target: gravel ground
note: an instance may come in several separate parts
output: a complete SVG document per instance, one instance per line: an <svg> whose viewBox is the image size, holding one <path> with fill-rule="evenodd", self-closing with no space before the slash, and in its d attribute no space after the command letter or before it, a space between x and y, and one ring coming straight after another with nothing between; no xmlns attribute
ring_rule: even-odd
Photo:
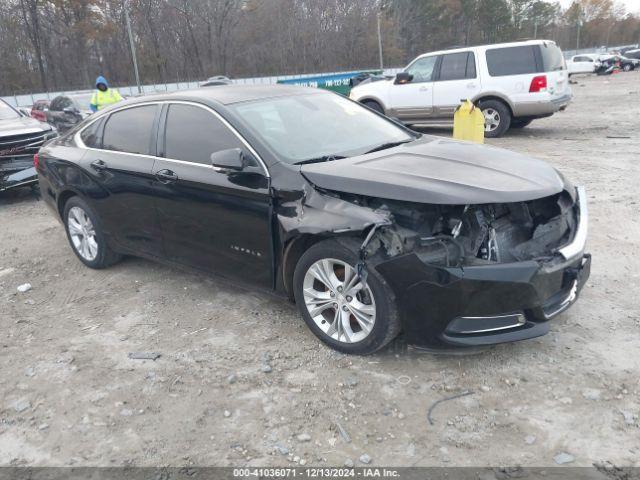
<svg viewBox="0 0 640 480"><path fill-rule="evenodd" d="M29 192L0 197L0 325L1 329L0 382L0 465L141 465L334 465L443 466L519 465L548 467L564 460L577 467L605 461L620 466L640 466L640 299L640 135L640 71L606 77L579 78L574 88L575 100L568 110L490 143L543 158L588 190L591 215L589 249L593 255L592 275L577 305L554 320L551 333L536 340L500 346L472 356L438 356L412 351L400 340L378 355L352 358L326 349L305 327L294 306L264 293L256 293L220 280L133 258L105 271L85 269L69 248L62 227ZM471 394L438 404L432 411L433 425L427 420L427 411L437 400L467 392ZM158 352L158 360L129 359L129 352ZM16 288L28 281L33 289L23 293Z"/></svg>

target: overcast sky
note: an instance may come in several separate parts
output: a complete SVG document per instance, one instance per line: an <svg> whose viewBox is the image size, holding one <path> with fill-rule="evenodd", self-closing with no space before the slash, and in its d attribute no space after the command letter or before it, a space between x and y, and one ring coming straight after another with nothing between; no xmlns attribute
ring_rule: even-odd
<svg viewBox="0 0 640 480"><path fill-rule="evenodd" d="M626 8L628 12L633 12L635 13L640 12L640 0L617 0L617 3L623 4ZM564 8L571 6L572 0L560 0L560 2Z"/></svg>

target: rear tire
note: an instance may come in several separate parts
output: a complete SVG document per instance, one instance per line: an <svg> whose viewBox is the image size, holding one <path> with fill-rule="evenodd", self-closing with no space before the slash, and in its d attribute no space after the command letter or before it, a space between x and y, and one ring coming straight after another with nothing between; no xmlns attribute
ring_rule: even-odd
<svg viewBox="0 0 640 480"><path fill-rule="evenodd" d="M335 240L326 240L315 244L304 253L296 265L293 282L295 300L306 324L317 337L333 349L350 354L370 354L382 348L397 336L400 331L400 321L393 293L381 276L372 268L368 270L366 282L362 283L355 273L355 268L358 262L358 243L339 242Z"/></svg>
<svg viewBox="0 0 640 480"><path fill-rule="evenodd" d="M371 100L366 100L360 103L363 103L361 104L379 113L384 114L385 114L385 112L383 108L378 102Z"/></svg>
<svg viewBox="0 0 640 480"><path fill-rule="evenodd" d="M524 128L530 124L533 120L523 120L513 119L511 122L510 128L515 129L520 129Z"/></svg>
<svg viewBox="0 0 640 480"><path fill-rule="evenodd" d="M65 204L63 212L63 220L68 240L72 249L81 262L90 268L99 269L105 268L118 262L123 257L111 249L107 243L103 233L99 217L86 202L77 196L72 196Z"/></svg>
<svg viewBox="0 0 640 480"><path fill-rule="evenodd" d="M628 72L632 70L633 68L633 66L629 64L625 64L623 67L623 71Z"/></svg>
<svg viewBox="0 0 640 480"><path fill-rule="evenodd" d="M485 117L485 138L494 138L502 136L510 127L511 123L511 113L508 107L501 101L492 99L479 102L479 106Z"/></svg>

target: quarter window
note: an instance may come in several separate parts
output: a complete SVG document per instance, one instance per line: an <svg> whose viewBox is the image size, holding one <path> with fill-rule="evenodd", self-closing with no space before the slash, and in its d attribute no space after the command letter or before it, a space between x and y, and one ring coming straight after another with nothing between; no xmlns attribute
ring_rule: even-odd
<svg viewBox="0 0 640 480"><path fill-rule="evenodd" d="M153 124L157 108L155 104L146 106L134 107L119 111L111 114L105 125L103 140L103 149L125 152L136 154L149 154L149 148L151 140Z"/></svg>
<svg viewBox="0 0 640 480"><path fill-rule="evenodd" d="M470 79L475 78L476 74L475 69L475 63L474 54L471 52L458 52L460 53L445 54L442 59L440 70L439 80L443 81L450 80Z"/></svg>
<svg viewBox="0 0 640 480"><path fill-rule="evenodd" d="M80 136L85 146L92 148L100 148L100 137L99 139L100 126L103 122L101 119L94 122L87 127L81 132Z"/></svg>
<svg viewBox="0 0 640 480"><path fill-rule="evenodd" d="M536 60L534 50L534 46L528 45L522 46L501 48L491 49L486 51L486 56L489 74L492 76L500 76L526 74L535 73L539 71Z"/></svg>
<svg viewBox="0 0 640 480"><path fill-rule="evenodd" d="M172 104L169 108L166 121L165 140L165 150L167 158L188 161L196 163L210 165L211 163L210 157L212 153L233 148L242 148L242 144L234 133L216 117L210 112L200 107L181 104Z"/></svg>
<svg viewBox="0 0 640 480"><path fill-rule="evenodd" d="M418 59L407 68L406 72L413 75L412 83L424 82L428 82L432 81L433 72L438 56L431 56Z"/></svg>

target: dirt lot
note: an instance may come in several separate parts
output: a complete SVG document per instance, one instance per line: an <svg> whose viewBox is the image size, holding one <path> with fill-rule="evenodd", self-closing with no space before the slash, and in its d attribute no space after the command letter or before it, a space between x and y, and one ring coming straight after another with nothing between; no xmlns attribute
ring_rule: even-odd
<svg viewBox="0 0 640 480"><path fill-rule="evenodd" d="M104 272L87 269L74 257L60 224L30 193L0 197L0 326L2 330L0 378L0 465L294 465L342 465L349 460L360 466L362 454L370 455L373 465L413 466L555 465L554 457L563 451L575 458L573 466L607 461L617 465L640 466L640 139L640 71L608 77L580 78L574 88L575 100L567 112L533 123L530 127L488 142L546 159L589 192L591 218L589 248L593 255L592 275L577 305L553 321L552 332L541 339L496 347L479 354L467 356L437 356L411 351L400 340L380 355L350 358L327 349L307 330L293 305L263 293L254 293L215 279L132 258ZM433 411L433 426L426 420L429 407L439 399L468 391L473 394L439 404ZM128 359L128 352L160 352L157 361ZM34 287L24 294L16 290L27 281Z"/></svg>

